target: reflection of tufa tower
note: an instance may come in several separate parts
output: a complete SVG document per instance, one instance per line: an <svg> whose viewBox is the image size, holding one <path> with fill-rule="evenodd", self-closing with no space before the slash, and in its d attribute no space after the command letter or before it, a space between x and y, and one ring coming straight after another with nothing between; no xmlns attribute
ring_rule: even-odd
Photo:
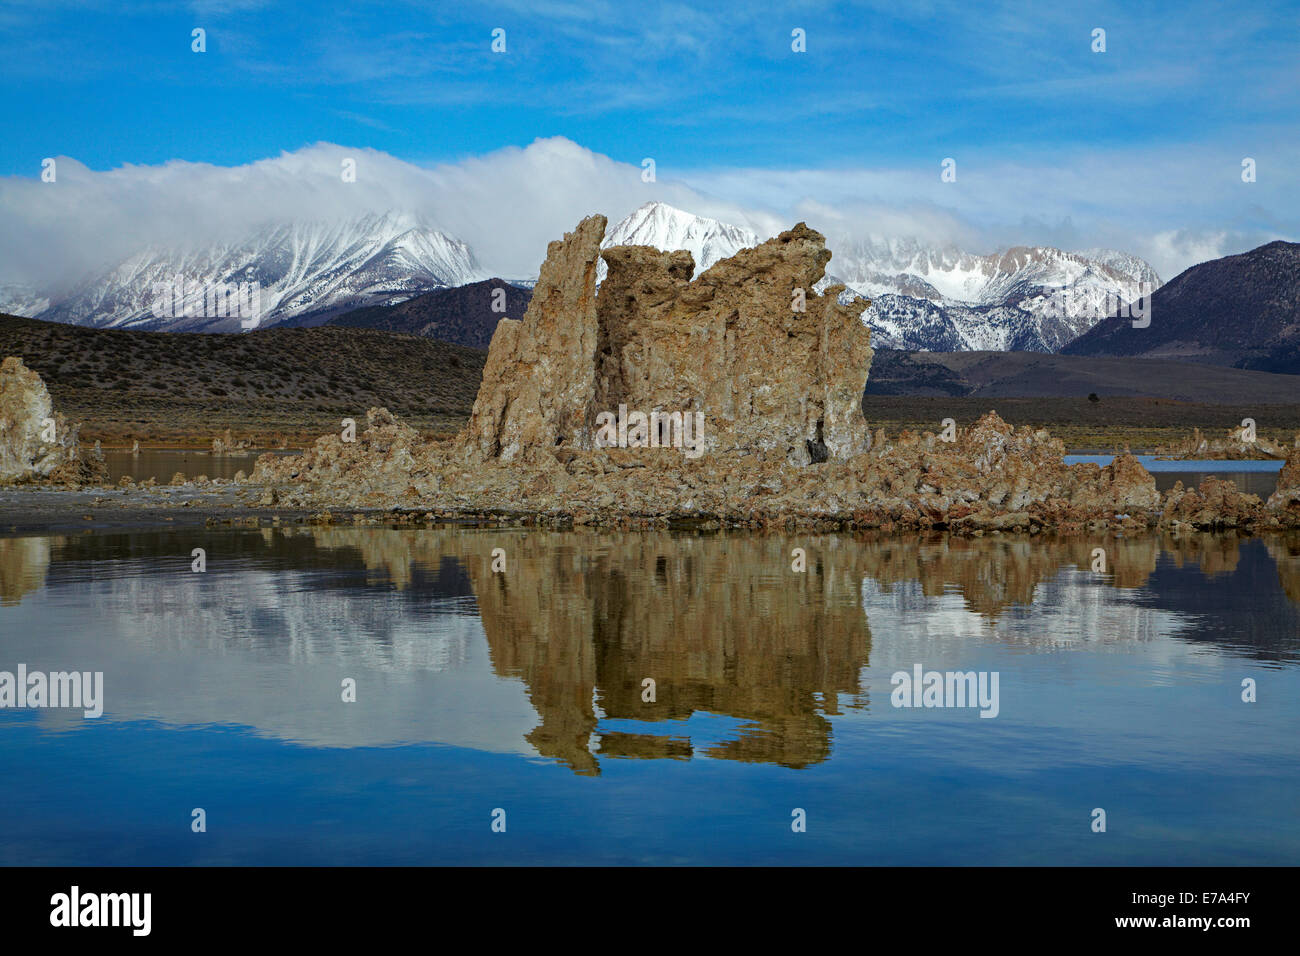
<svg viewBox="0 0 1300 956"><path fill-rule="evenodd" d="M790 543L775 538L673 537L662 533L621 536L532 533L482 535L472 555L465 555L496 671L523 679L542 722L527 738L541 752L584 774L599 773L598 756L687 758L695 749L684 736L600 731L593 696L609 720L678 721L698 712L738 718L745 723L731 738L707 747L710 757L804 767L828 758L832 728L825 715L838 713L838 694L859 695L859 673L869 660L870 636L860 600L860 580L851 570L850 541L832 542L826 551L809 550L807 573L790 572ZM510 555L509 572L492 573L489 554L500 546ZM656 681L656 701L642 702L644 678ZM590 748L593 731L599 738L596 754Z"/></svg>

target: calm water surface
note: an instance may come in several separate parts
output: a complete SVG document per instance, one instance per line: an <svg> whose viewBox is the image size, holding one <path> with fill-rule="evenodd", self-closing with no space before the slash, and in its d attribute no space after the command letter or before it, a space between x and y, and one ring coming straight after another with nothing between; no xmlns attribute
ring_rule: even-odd
<svg viewBox="0 0 1300 956"><path fill-rule="evenodd" d="M1259 496L1264 500L1274 492L1283 462L1279 460L1179 460L1164 459L1151 455L1136 455L1137 460L1155 477L1157 489L1165 492L1181 481L1185 488L1196 488L1206 476L1234 482L1242 492ZM1095 463L1103 467L1114 461L1114 455L1094 454L1065 455L1065 464Z"/></svg>
<svg viewBox="0 0 1300 956"><path fill-rule="evenodd" d="M991 864L1298 864L1300 855L1300 540L1228 538L907 540L846 536L762 537L359 528L300 528L0 538L0 669L104 671L105 716L91 721L71 711L0 709L0 864L697 863ZM975 708L904 709L891 706L892 674L925 668L999 673L999 716L985 720ZM207 573L190 571L192 548L207 549ZM807 572L790 571L792 548L807 550ZM190 832L193 808L207 811L207 833ZM1093 808L1107 811L1107 832L1091 832ZM1107 571L1092 572L1093 548L1106 548ZM506 810L507 832L491 832L493 809ZM793 809L806 811L807 832L791 832ZM1241 701L1245 678L1256 681L1258 702ZM346 678L356 680L356 703L340 700ZM655 680L655 701L642 699L645 679ZM507 569L491 570L499 547Z"/></svg>
<svg viewBox="0 0 1300 956"><path fill-rule="evenodd" d="M121 477L128 476L137 482L153 478L160 483L167 483L178 471L190 478L205 474L209 478L232 479L239 470L251 473L257 458L264 450L254 450L245 455L215 456L206 451L173 449L142 449L139 454L133 455L128 451L114 449L103 452L108 467L110 483L116 484ZM291 451L275 451L274 454L291 454Z"/></svg>

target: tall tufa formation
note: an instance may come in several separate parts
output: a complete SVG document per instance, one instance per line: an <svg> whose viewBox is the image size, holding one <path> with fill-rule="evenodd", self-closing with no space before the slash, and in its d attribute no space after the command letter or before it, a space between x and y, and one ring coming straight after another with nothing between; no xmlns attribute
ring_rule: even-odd
<svg viewBox="0 0 1300 956"><path fill-rule="evenodd" d="M841 285L813 293L831 256L823 236L801 223L773 239L721 261L691 282L695 262L688 251L663 252L648 246L616 246L602 253L609 270L597 296L594 279L606 218L593 215L561 241L552 243L524 320L499 322L472 417L457 443L472 459L509 461L563 448L594 449L601 414L618 415L621 406L633 411L702 416L702 447L705 452L782 458L798 465L851 457L869 448L870 436L861 412L861 399L872 356L868 330L858 318L865 304L840 305Z"/></svg>
<svg viewBox="0 0 1300 956"><path fill-rule="evenodd" d="M530 302L522 320L501 319L491 341L483 378L469 421L457 442L470 460L500 460L533 459L555 447L591 448L588 412L594 392L594 360L597 340L596 273L599 249L607 222L606 217L596 214L585 219L561 240L551 242Z"/></svg>

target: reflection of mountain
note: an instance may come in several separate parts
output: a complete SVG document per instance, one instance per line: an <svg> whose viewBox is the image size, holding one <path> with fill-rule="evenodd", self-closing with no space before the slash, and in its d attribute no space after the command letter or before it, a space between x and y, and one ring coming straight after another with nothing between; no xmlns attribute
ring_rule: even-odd
<svg viewBox="0 0 1300 956"><path fill-rule="evenodd" d="M900 655L909 662L979 635L1002 642L1045 650L1150 641L1175 636L1187 647L1206 645L1261 659L1295 659L1300 656L1299 624L1300 578L1300 538L1277 536L1262 542L1237 536L1202 533L1131 538L934 538L929 540L865 539L863 546L863 604L877 638L873 663L878 667L892 666ZM1092 572L1093 549L1105 548L1106 572Z"/></svg>

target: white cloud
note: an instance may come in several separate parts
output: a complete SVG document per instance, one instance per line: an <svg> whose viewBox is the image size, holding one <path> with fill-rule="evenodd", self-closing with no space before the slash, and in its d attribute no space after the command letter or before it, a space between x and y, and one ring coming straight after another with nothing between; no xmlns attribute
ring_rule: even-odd
<svg viewBox="0 0 1300 956"><path fill-rule="evenodd" d="M615 221L646 201L658 199L698 214L741 225L768 237L802 218L834 239L849 235L910 236L984 252L1015 244L1051 244L1067 248L1112 247L1143 256L1166 278L1202 260L1247 249L1273 238L1296 238L1300 184L1289 158L1276 152L1260 163L1261 183L1241 184L1234 156L1219 148L1092 153L1052 162L1014 164L975 154L958 158L958 182L940 183L938 160L915 168L668 170L660 165L658 183L642 183L640 165L617 161L558 136L452 163L423 167L378 151L321 143L235 168L178 161L95 172L71 158L59 157L55 184L18 176L1 178L0 280L49 287L115 263L149 245L233 240L268 221L341 218L396 209L408 211L471 245L486 270L509 277L534 275L549 243L590 213L603 212ZM340 164L349 156L357 161L357 182L343 183Z"/></svg>
<svg viewBox="0 0 1300 956"><path fill-rule="evenodd" d="M739 205L707 197L677 182L643 183L640 166L617 162L559 137L454 163L424 168L375 150L319 144L246 165L226 167L180 161L95 172L69 157L58 157L54 184L26 177L0 178L0 210L7 226L0 237L0 280L40 285L70 280L117 262L148 245L234 240L269 221L343 218L395 209L413 212L430 224L469 243L486 269L509 277L534 275L549 243L592 212L604 212L614 222L648 200L658 199L769 234L782 225L774 216L750 213ZM344 158L356 159L356 182L344 183L340 173Z"/></svg>

